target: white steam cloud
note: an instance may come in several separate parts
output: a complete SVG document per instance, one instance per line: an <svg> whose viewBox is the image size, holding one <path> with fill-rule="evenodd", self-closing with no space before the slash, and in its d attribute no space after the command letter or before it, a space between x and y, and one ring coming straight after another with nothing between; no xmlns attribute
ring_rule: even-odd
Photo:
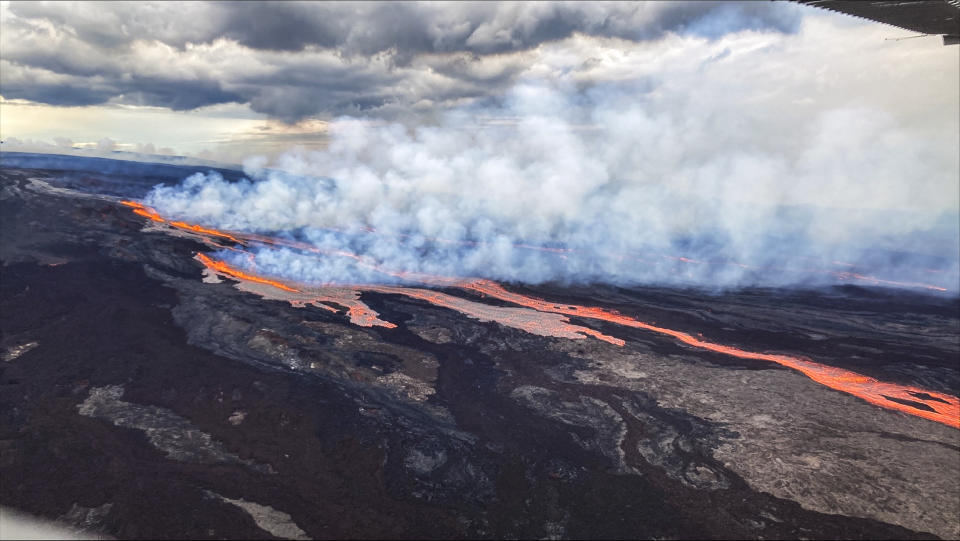
<svg viewBox="0 0 960 541"><path fill-rule="evenodd" d="M215 174L196 174L177 186L157 186L145 202L167 215L228 229L286 234L328 251L326 257L285 249L263 249L257 256L257 271L313 282L381 282L393 279L331 252L351 250L388 269L457 276L476 276L533 283L548 281L629 284L683 284L710 287L836 283L851 279L840 272L874 275L885 280L934 284L955 292L958 287L958 175L957 134L942 131L956 121L924 122L921 114L908 118L873 98L854 103L805 104L800 86L789 96L789 81L777 80L730 86L751 57L729 59L728 49L685 68L662 67L655 80L636 76L628 83L583 86L574 81L541 83L529 78L497 105L451 111L430 124L412 125L346 117L330 123L330 146L322 151L292 151L269 165L264 158L247 160L248 180L231 184Z"/></svg>

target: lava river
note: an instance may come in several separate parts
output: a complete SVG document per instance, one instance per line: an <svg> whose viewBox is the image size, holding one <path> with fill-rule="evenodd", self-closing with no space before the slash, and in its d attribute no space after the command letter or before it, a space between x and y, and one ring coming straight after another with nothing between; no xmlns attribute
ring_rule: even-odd
<svg viewBox="0 0 960 541"><path fill-rule="evenodd" d="M617 346L624 346L623 340L571 322L569 318L592 319L615 325L639 329L670 337L691 347L740 358L770 362L798 371L817 383L854 396L878 406L916 416L960 429L960 399L954 396L899 384L884 382L844 369L821 364L802 357L780 354L754 352L708 341L678 330L656 326L617 312L595 307L555 303L510 291L494 281L481 279L469 280L446 277L408 274L379 268L356 254L324 251L302 243L236 232L229 233L179 221L171 221L139 203L124 201L136 214L175 229L206 237L229 240L241 245L258 244L281 245L330 256L350 257L361 264L370 266L388 275L414 279L425 284L452 286L516 305L517 309L493 306L426 289L396 286L378 286L368 285L323 287L295 284L256 275L201 254L196 258L212 272L245 283L274 288L276 295L256 288L261 295L284 299L297 306L310 304L336 312L329 304L345 307L352 322L365 326L377 325L392 329L397 325L377 319L377 314L359 300L359 292L364 291L401 295L453 310L482 321L492 321L538 335L575 339L591 336Z"/></svg>

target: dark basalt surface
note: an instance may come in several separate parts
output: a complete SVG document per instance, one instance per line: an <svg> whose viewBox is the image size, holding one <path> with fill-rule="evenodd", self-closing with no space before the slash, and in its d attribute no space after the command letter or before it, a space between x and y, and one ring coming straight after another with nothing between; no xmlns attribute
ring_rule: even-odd
<svg viewBox="0 0 960 541"><path fill-rule="evenodd" d="M775 365L690 349L662 336L590 320L575 321L628 341L622 349L600 341L538 337L397 295L364 293L361 299L398 328L356 328L342 315L261 298L224 283L204 283L194 253L208 249L197 239L143 230L143 220L111 200L57 189L64 172L49 172L0 167L0 370L0 504L119 538L520 538L931 538L959 536L960 439L952 428L864 403ZM605 306L718 342L756 350L790 352L876 377L955 395L960 391L958 300L884 290L775 291L755 290L719 294L650 288L510 287L559 302ZM917 393L917 408L937 398Z"/></svg>

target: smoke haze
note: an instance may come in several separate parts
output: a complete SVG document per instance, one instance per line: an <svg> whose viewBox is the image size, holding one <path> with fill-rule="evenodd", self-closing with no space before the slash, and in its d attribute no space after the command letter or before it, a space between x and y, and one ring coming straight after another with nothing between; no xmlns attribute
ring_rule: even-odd
<svg viewBox="0 0 960 541"><path fill-rule="evenodd" d="M254 157L245 163L249 180L228 183L216 174L195 174L178 186L157 187L145 201L165 215L227 229L289 235L328 251L350 251L388 270L538 283L543 281L694 285L709 288L754 285L832 284L844 281L841 271L868 274L887 281L927 283L957 291L957 155L936 146L951 144L924 138L924 126L910 125L875 107L847 107L821 110L810 116L791 115L757 99L751 106L722 106L722 97L700 102L703 93L671 94L661 90L679 82L666 79L651 87L578 88L530 80L514 88L497 105L451 110L433 124L412 125L345 117L330 123L330 144L326 150L291 152L270 163ZM351 259L270 248L257 253L257 272L313 282L367 283L396 280ZM227 252L223 257L242 267L250 263Z"/></svg>

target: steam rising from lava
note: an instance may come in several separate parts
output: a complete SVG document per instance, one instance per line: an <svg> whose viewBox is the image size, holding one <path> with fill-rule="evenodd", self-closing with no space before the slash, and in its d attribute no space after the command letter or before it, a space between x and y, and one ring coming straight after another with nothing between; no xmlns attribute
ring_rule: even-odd
<svg viewBox="0 0 960 541"><path fill-rule="evenodd" d="M919 131L876 109L830 109L810 118L784 117L776 110L706 109L677 96L624 92L590 93L525 84L494 108L452 111L431 125L408 126L347 117L331 123L329 148L317 152L292 151L269 166L264 159L249 159L245 170L250 179L232 183L215 174L195 174L176 186L157 186L144 201L165 216L227 230L279 234L326 251L356 253L372 264L401 271L451 276L470 276L535 283L546 281L698 285L707 288L758 285L861 283L957 290L960 284L957 177L960 167L955 152L932 151ZM303 282L378 283L397 281L346 258L319 258L288 247L260 247L257 272ZM242 255L221 254L231 265L244 267Z"/></svg>

